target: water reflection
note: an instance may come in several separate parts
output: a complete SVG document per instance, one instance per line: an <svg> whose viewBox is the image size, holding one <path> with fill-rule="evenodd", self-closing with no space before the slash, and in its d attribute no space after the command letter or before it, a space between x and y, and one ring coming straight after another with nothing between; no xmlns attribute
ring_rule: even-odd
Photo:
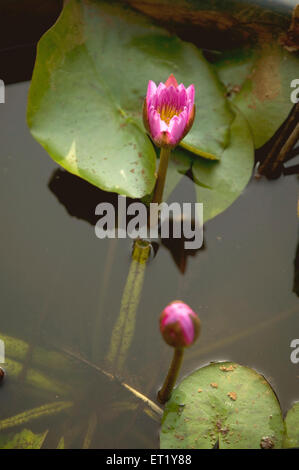
<svg viewBox="0 0 299 470"><path fill-rule="evenodd" d="M114 193L108 193L90 184L84 180L62 169L58 168L52 174L48 184L49 189L57 198L71 216L84 220L94 226L100 217L94 214L95 207L102 202L108 202L112 204L114 208L116 216L116 223L118 220L118 195ZM187 239L183 236L180 238L174 238L175 224L181 224L181 232L183 235L182 225L182 221L176 221L170 224L169 238L162 239L153 242L154 254L156 254L161 243L169 251L176 265L182 274L185 274L188 257L194 257L198 251L204 249L204 245L198 249L185 249L184 245ZM127 206L135 200L126 197L126 202ZM134 217L132 216L127 216L126 224ZM194 229L194 221L191 228Z"/></svg>

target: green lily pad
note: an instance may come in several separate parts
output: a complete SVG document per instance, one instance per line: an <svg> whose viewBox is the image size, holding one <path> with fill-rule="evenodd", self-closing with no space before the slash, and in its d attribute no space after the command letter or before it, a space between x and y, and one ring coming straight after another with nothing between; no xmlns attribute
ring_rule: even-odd
<svg viewBox="0 0 299 470"><path fill-rule="evenodd" d="M223 153L221 161L217 162L194 156L193 154L180 148L175 149L171 157L168 168L165 188L163 196L166 200L184 175L191 167L195 183L195 187L197 202L203 203L203 214L205 222L222 212L227 208L241 195L249 180L252 174L254 162L254 148L251 133L247 122L239 111L235 108L236 114L231 126L231 139L230 144Z"/></svg>
<svg viewBox="0 0 299 470"><path fill-rule="evenodd" d="M252 174L254 162L254 149L250 130L246 121L240 112L236 111L236 115L231 127L231 140L230 144L225 150L220 162L212 162L205 159L199 158L193 161L192 171L195 182L197 183L195 187L197 196L197 201L203 203L203 213L205 222L222 212L227 208L240 196L247 184Z"/></svg>
<svg viewBox="0 0 299 470"><path fill-rule="evenodd" d="M248 125L241 113L236 110L236 115L231 127L231 140L230 144L225 150L220 162L213 162L200 158L194 160L192 168L193 177L196 184L197 201L203 203L203 214L205 222L222 212L227 208L240 196L247 184L252 174L254 162L254 148L251 133Z"/></svg>
<svg viewBox="0 0 299 470"><path fill-rule="evenodd" d="M288 412L285 419L286 429L286 435L284 443L284 448L299 448L299 402L296 402Z"/></svg>
<svg viewBox="0 0 299 470"><path fill-rule="evenodd" d="M267 448L282 448L284 433L284 424L279 403L270 385L263 376L251 369L231 362L222 362L211 364L198 370L187 377L174 391L165 408L160 436L160 447L167 449L189 449L193 448L202 449L212 448L218 443L220 448L242 449Z"/></svg>
<svg viewBox="0 0 299 470"><path fill-rule="evenodd" d="M278 129L287 117L293 105L289 96L293 90L290 86L292 80L298 77L299 71L299 58L288 52L277 44L265 42L260 48L256 49L245 48L241 50L235 50L224 54L214 65L221 79L226 86L229 93L232 93L232 100L247 119L253 134L255 147L259 148L269 140Z"/></svg>
<svg viewBox="0 0 299 470"><path fill-rule="evenodd" d="M15 434L10 434L7 436L0 436L0 449L40 449L42 446L45 439L47 435L48 431L43 432L45 433L36 434L25 428L22 432Z"/></svg>
<svg viewBox="0 0 299 470"><path fill-rule="evenodd" d="M188 85L194 82L196 90L197 116L192 130L182 144L189 149L208 158L218 159L229 142L229 128L232 116L224 94L224 88L215 73L197 48L180 40L163 29L153 25L150 20L126 7L101 1L72 0L66 4L58 21L41 39L38 46L37 58L29 94L27 120L33 136L61 166L102 189L134 197L141 197L151 192L155 182L156 155L152 144L144 130L141 117L143 100L146 93L148 80L165 81L170 73L174 73L178 81Z"/></svg>

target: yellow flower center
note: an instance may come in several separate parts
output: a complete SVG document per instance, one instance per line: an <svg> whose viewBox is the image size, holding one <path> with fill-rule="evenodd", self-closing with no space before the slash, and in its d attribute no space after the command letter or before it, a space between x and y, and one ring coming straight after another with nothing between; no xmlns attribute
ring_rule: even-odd
<svg viewBox="0 0 299 470"><path fill-rule="evenodd" d="M182 108L180 109L179 110L172 106L166 105L165 107L165 105L160 108L161 107L156 108L160 115L160 118L168 125L173 116L178 115L182 112Z"/></svg>

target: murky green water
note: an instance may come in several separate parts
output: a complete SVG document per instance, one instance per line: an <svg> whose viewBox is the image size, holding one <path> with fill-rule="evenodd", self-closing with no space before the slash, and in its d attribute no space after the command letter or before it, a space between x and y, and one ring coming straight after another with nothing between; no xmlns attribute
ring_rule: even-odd
<svg viewBox="0 0 299 470"><path fill-rule="evenodd" d="M98 240L94 234L95 204L112 197L61 171L32 137L26 127L25 114L28 83L8 86L6 90L6 103L0 105L0 160L0 210L1 218L0 271L1 307L0 338L6 341L7 380L0 389L0 420L47 403L71 401L74 406L61 413L35 420L1 432L16 432L25 427L35 432L50 430L43 446L55 448L63 435L67 447L78 448L84 445L99 448L158 448L159 423L144 411L144 404L123 387L99 371L115 372L115 365L107 363L106 356L109 349L113 328L118 318L122 294L130 264L131 240ZM187 258L184 273L177 267L184 264L183 254L177 247L175 252L162 245L146 269L144 286L137 314L135 332L126 362L118 374L122 380L155 401L156 392L166 373L172 352L161 340L158 328L158 315L169 301L180 298L191 305L202 319L201 339L187 352L181 376L211 361L226 359L256 368L268 378L276 391L284 411L288 409L292 401L299 398L299 366L290 363L291 340L298 337L298 297L293 293L294 261L298 237L297 207L298 181L294 175L273 181L253 179L242 196L224 213L206 224L204 235L205 247ZM194 200L193 183L185 176L171 198L180 201Z"/></svg>

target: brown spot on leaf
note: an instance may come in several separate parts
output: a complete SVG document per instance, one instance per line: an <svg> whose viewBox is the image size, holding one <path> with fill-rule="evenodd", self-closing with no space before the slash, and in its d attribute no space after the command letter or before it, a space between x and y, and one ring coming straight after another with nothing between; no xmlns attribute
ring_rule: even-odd
<svg viewBox="0 0 299 470"><path fill-rule="evenodd" d="M217 420L216 426L218 430L218 432L219 432L225 436L229 431L229 428L227 427L222 427L222 424L220 420L218 422Z"/></svg>
<svg viewBox="0 0 299 470"><path fill-rule="evenodd" d="M210 383L210 386L214 388L218 388L218 384L216 383Z"/></svg>
<svg viewBox="0 0 299 470"><path fill-rule="evenodd" d="M221 370L225 372L234 371L234 367L231 365L227 367L225 366L221 366L220 369Z"/></svg>
<svg viewBox="0 0 299 470"><path fill-rule="evenodd" d="M226 395L228 396L234 401L236 401L237 397L237 396L236 392L230 392Z"/></svg>

